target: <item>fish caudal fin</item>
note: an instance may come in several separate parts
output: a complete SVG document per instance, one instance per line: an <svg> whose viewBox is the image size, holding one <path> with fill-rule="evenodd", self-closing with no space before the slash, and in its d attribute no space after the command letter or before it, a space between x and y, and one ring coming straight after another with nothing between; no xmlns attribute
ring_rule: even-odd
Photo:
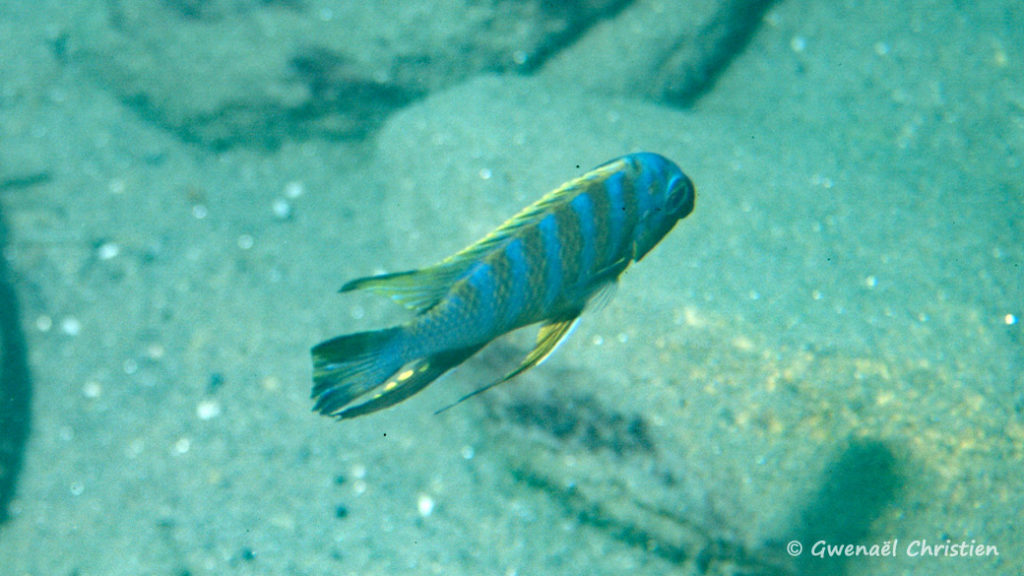
<svg viewBox="0 0 1024 576"><path fill-rule="evenodd" d="M322 414L344 419L365 415L386 408L404 400L420 391L447 371L466 360L478 351L480 347L445 351L402 364L395 370L394 365L399 361L392 347L397 338L402 337L402 328L396 327L384 330L341 336L324 342L312 348L314 385L311 396L316 399L314 410ZM378 390L368 401L347 408L354 400L374 390Z"/></svg>
<svg viewBox="0 0 1024 576"><path fill-rule="evenodd" d="M401 328L386 329L341 336L320 343L312 348L313 370L313 382L312 397L316 399L314 410L327 415L332 415L354 400L384 383L398 361L389 347L401 335Z"/></svg>

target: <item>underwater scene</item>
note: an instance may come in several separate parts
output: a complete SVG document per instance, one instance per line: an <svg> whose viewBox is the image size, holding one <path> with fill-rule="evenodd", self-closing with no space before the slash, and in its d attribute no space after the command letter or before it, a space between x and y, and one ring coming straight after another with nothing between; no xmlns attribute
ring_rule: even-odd
<svg viewBox="0 0 1024 576"><path fill-rule="evenodd" d="M241 575L805 575L1024 574L1024 14L1013 2L737 0L371 0L139 0L0 2L0 576Z"/></svg>

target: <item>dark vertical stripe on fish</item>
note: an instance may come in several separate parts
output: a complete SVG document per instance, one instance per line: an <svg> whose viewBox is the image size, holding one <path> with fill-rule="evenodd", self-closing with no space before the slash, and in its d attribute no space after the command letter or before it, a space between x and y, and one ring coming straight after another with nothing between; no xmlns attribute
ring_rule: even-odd
<svg viewBox="0 0 1024 576"><path fill-rule="evenodd" d="M651 211L655 206L656 198L652 191L652 186L657 172L650 166L645 166L637 161L638 165L633 168L637 173L634 188L634 193L636 204L638 219L644 219Z"/></svg>
<svg viewBox="0 0 1024 576"><path fill-rule="evenodd" d="M581 254L583 243L582 230L579 219L567 201L553 211L558 225L558 236L561 242L562 286L558 306L567 299L572 300L578 298L576 280L579 276L581 271Z"/></svg>
<svg viewBox="0 0 1024 576"><path fill-rule="evenodd" d="M507 263L510 282L506 303L504 309L504 315L503 319L506 326L514 326L523 313L527 301L528 293L529 268L523 246L523 242L517 238L513 238L504 248L504 257Z"/></svg>
<svg viewBox="0 0 1024 576"><path fill-rule="evenodd" d="M607 264L613 261L618 257L625 232L627 215L626 196L624 189L624 175L620 171L605 179L604 188L608 199L609 223L608 239L605 256L605 263Z"/></svg>
<svg viewBox="0 0 1024 576"><path fill-rule="evenodd" d="M606 266L609 252L609 226L610 212L609 201L606 191L600 182L594 182L589 185L585 194L588 198L591 208L594 233L594 259L593 268L588 272L592 274Z"/></svg>
<svg viewBox="0 0 1024 576"><path fill-rule="evenodd" d="M579 260L579 270L576 276L575 290L582 290L593 274L596 257L595 250L595 239L596 233L593 207L588 194L584 193L578 195L569 202L576 216L579 226L579 232L582 243Z"/></svg>

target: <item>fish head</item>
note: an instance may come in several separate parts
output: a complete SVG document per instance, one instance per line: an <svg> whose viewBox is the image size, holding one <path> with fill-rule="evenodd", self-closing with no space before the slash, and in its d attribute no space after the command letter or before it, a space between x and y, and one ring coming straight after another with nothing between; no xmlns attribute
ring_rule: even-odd
<svg viewBox="0 0 1024 576"><path fill-rule="evenodd" d="M640 213L633 236L633 261L639 261L674 227L677 222L691 213L695 207L696 191L691 180L676 164L660 155L649 153L633 154L633 159L637 172L637 189Z"/></svg>

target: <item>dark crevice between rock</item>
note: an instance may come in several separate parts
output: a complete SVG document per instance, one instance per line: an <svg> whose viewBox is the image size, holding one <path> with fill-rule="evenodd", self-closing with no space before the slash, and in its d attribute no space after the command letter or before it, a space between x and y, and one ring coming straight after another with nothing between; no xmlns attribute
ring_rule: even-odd
<svg viewBox="0 0 1024 576"><path fill-rule="evenodd" d="M634 0L610 0L603 2L597 2L593 10L587 10L584 5L593 3L586 0L576 0L568 2L559 2L552 0L541 0L540 6L546 13L564 20L566 24L564 29L536 47L531 55L522 62L513 62L509 65L498 67L491 71L500 72L509 72L532 73L540 69L551 56L572 45L584 35L593 25L602 20L613 18L634 2ZM585 14L587 17L580 18L575 14Z"/></svg>
<svg viewBox="0 0 1024 576"><path fill-rule="evenodd" d="M19 308L14 289L10 282L5 259L0 255L0 525L8 520L10 502L14 498L23 461L25 444L28 438L31 424L31 403L32 389L24 336L21 331ZM6 232L2 209L0 209L0 254L6 245Z"/></svg>
<svg viewBox="0 0 1024 576"><path fill-rule="evenodd" d="M162 0L163 4L184 19L213 21L235 14L244 13L260 7L279 7L298 11L305 8L304 0Z"/></svg>
<svg viewBox="0 0 1024 576"><path fill-rule="evenodd" d="M657 66L650 91L656 99L681 107L690 107L702 96L713 88L716 80L732 61L744 51L763 19L764 14L777 0L728 0L722 4L714 15L693 38L686 38L667 52Z"/></svg>
<svg viewBox="0 0 1024 576"><path fill-rule="evenodd" d="M312 47L292 57L290 64L292 71L307 87L311 97L303 106L288 111L287 117L298 126L311 123L317 123L324 133L340 136L361 136L379 126L390 112L402 107L424 94L416 87L371 80L352 70L344 56L321 47ZM331 121L332 116L343 116L346 120ZM358 124L351 121L352 117L359 118Z"/></svg>

